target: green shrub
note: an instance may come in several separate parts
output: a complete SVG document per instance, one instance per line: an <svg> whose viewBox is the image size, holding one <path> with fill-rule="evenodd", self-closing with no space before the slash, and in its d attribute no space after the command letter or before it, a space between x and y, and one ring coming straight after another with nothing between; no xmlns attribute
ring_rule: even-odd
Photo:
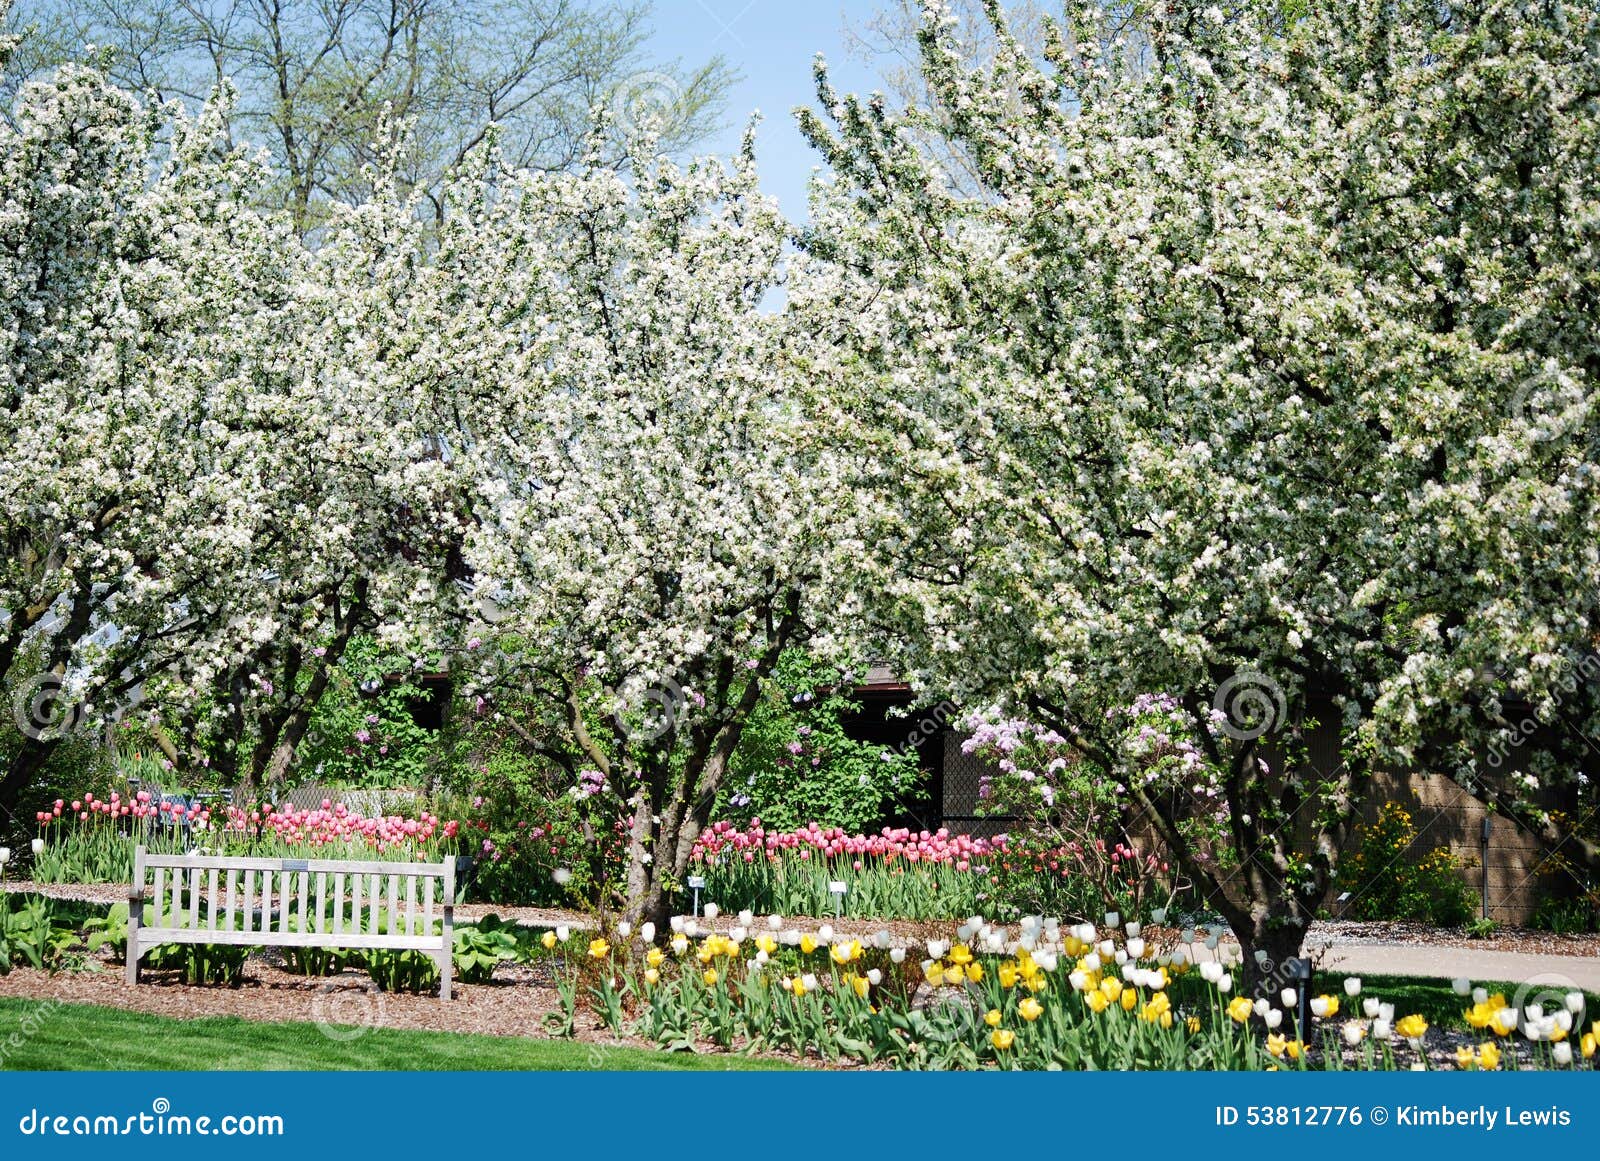
<svg viewBox="0 0 1600 1161"><path fill-rule="evenodd" d="M489 914L474 925L458 927L454 930L453 962L456 973L463 983L486 983L492 976L494 971L502 961L518 959L522 951L517 935L494 914Z"/></svg>
<svg viewBox="0 0 1600 1161"><path fill-rule="evenodd" d="M1338 889L1352 894L1346 913L1355 919L1417 921L1437 926L1460 926L1471 921L1478 898L1463 878L1466 864L1442 846L1420 854L1412 849L1419 835L1410 813L1401 803L1389 802L1382 807L1378 820L1364 831L1360 847L1344 861Z"/></svg>
<svg viewBox="0 0 1600 1161"><path fill-rule="evenodd" d="M433 989L439 982L438 966L434 959L425 953L413 950L374 949L366 954L367 968L370 977L380 991L421 993Z"/></svg>
<svg viewBox="0 0 1600 1161"><path fill-rule="evenodd" d="M770 831L792 830L812 822L853 833L872 829L924 795L915 753L889 751L882 745L853 740L845 733L844 722L862 706L849 695L852 683L840 669L814 662L803 650L790 650L780 660L742 734L714 810L714 817L744 825L757 818Z"/></svg>

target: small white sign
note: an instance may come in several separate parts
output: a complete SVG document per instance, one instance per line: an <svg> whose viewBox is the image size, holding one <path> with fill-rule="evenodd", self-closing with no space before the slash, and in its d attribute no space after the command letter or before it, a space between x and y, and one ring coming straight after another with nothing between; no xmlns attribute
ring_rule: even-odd
<svg viewBox="0 0 1600 1161"><path fill-rule="evenodd" d="M841 895L847 893L847 884L842 881L829 881L829 890L832 894Z"/></svg>
<svg viewBox="0 0 1600 1161"><path fill-rule="evenodd" d="M687 878L687 883L690 889L697 890L705 888L705 880L704 876L696 875L692 875Z"/></svg>

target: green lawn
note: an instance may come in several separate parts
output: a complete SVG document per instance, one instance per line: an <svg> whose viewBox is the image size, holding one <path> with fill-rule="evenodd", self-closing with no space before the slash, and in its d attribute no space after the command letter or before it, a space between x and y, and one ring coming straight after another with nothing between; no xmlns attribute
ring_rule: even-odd
<svg viewBox="0 0 1600 1161"><path fill-rule="evenodd" d="M724 1055L674 1054L627 1048L605 1048L567 1041L380 1029L368 1030L348 1041L333 1040L313 1023L258 1023L227 1016L180 1020L91 1005L63 1005L33 1022L37 1027L18 1049L7 1041L41 1005L33 1000L0 999L0 1067L16 1070L548 1070L763 1070L787 1067L781 1063Z"/></svg>

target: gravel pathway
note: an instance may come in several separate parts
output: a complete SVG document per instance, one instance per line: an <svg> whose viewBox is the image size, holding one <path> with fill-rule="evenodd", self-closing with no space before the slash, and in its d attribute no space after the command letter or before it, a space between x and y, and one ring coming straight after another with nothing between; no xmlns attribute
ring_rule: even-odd
<svg viewBox="0 0 1600 1161"><path fill-rule="evenodd" d="M1387 974L1522 982L1530 980L1600 993L1600 935L1561 935L1516 928L1504 929L1485 939L1472 939L1459 931L1435 929L1416 924L1333 921L1315 924L1306 943L1321 972ZM941 921L841 920L795 920L796 927L812 927L828 921L838 933L863 938L887 928L895 945L914 946L930 938L948 938L954 923ZM595 917L583 913L552 908L464 904L456 907L457 920L470 922L490 913L521 924L543 929L564 924L581 931L595 927ZM35 892L53 897L111 904L127 898L123 884L72 884L36 885L23 880L4 883L5 891ZM725 932L734 919L725 914L713 926ZM1148 934L1153 940L1162 934L1152 929Z"/></svg>

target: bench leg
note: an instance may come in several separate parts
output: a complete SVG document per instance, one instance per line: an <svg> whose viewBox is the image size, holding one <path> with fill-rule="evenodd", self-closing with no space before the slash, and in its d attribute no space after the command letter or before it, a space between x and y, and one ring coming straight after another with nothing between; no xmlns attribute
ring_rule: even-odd
<svg viewBox="0 0 1600 1161"><path fill-rule="evenodd" d="M142 924L143 898L130 899L127 939L125 954L125 982L131 986L137 985L139 981L140 950L140 932Z"/></svg>
<svg viewBox="0 0 1600 1161"><path fill-rule="evenodd" d="M440 995L441 1001L448 1001L452 999L453 956L449 953L440 957Z"/></svg>

